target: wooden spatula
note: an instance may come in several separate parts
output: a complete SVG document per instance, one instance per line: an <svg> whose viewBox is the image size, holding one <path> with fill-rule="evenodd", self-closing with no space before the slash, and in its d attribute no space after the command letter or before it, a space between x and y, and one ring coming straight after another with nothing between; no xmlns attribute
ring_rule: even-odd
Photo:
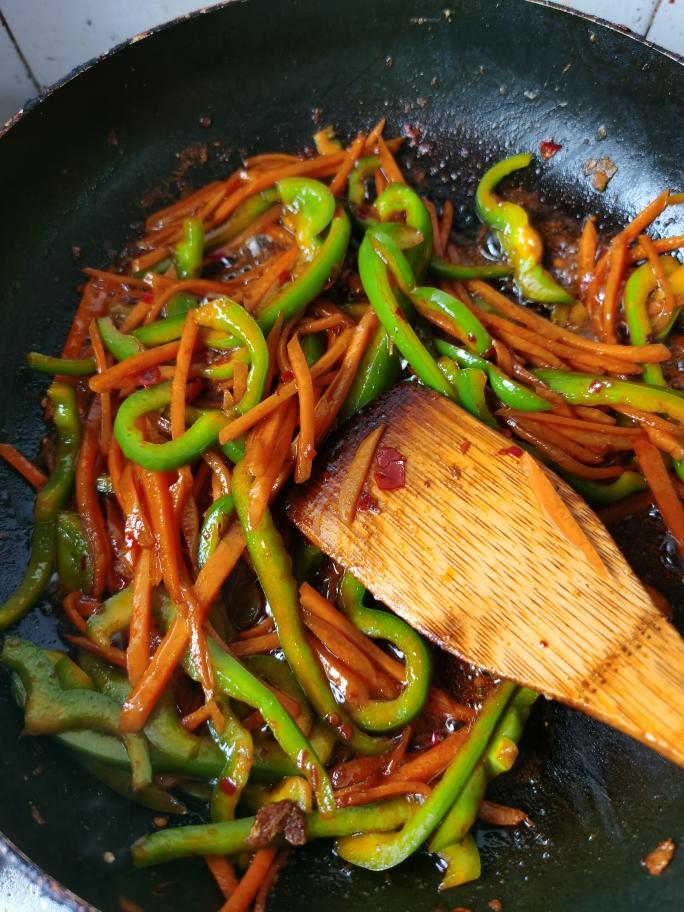
<svg viewBox="0 0 684 912"><path fill-rule="evenodd" d="M394 388L359 419L348 424L309 483L290 492L287 512L301 531L335 560L353 572L375 596L440 646L490 671L580 709L639 740L684 766L684 641L656 608L597 516L570 487L547 470L543 470L592 544L587 554L544 507L523 459L510 454L511 440L485 426L450 401L407 382ZM370 471L366 487L377 503L377 511L358 512L350 525L339 516L338 498L349 464L359 444L380 422L386 426L381 445L397 448L406 458L406 487L392 491L379 490Z"/></svg>

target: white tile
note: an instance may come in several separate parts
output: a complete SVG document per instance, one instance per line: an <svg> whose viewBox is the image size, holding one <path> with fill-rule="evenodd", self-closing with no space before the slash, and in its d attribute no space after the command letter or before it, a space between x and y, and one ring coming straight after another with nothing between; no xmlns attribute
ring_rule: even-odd
<svg viewBox="0 0 684 912"><path fill-rule="evenodd" d="M651 40L666 49L684 56L684 0L676 0L672 2L668 0L662 0L647 36Z"/></svg>
<svg viewBox="0 0 684 912"><path fill-rule="evenodd" d="M35 94L35 89L29 78L24 64L4 28L0 24L0 125L21 108L25 101Z"/></svg>
<svg viewBox="0 0 684 912"><path fill-rule="evenodd" d="M65 75L76 66L105 51L127 38L193 10L214 5L211 0L145 0L137 3L133 0L0 0L0 7L36 77L44 85L49 85Z"/></svg>
<svg viewBox="0 0 684 912"><path fill-rule="evenodd" d="M640 35L644 35L648 28L655 9L661 0L560 0L560 2L576 11L598 16L616 24L625 26Z"/></svg>

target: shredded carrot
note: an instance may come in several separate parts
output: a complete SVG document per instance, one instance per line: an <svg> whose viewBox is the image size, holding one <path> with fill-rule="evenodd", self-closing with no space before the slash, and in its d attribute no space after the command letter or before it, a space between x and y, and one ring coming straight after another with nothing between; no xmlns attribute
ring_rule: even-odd
<svg viewBox="0 0 684 912"><path fill-rule="evenodd" d="M99 440L101 452L106 455L110 448L112 436L112 409L111 394L103 391L100 395L100 431ZM96 321L92 320L89 327L89 332L98 374L100 374L107 369L107 357L97 325Z"/></svg>
<svg viewBox="0 0 684 912"><path fill-rule="evenodd" d="M594 341L564 328L536 314L530 309L516 304L500 292L481 280L473 280L468 283L468 287L481 297L501 314L531 329L548 338L564 342L569 345L608 356L614 356L623 361L634 361L642 363L653 363L667 360L670 356L667 347L659 343L641 346L617 345Z"/></svg>
<svg viewBox="0 0 684 912"><path fill-rule="evenodd" d="M280 386L276 392L222 429L219 435L219 442L223 444L244 434L259 421L277 407L286 399L296 394L297 390L295 381L289 381ZM338 337L335 342L328 350L311 368L311 375L314 379L322 374L343 356L351 339L353 331L348 329Z"/></svg>
<svg viewBox="0 0 684 912"><path fill-rule="evenodd" d="M441 250L446 251L451 233L453 223L454 211L454 207L452 201L448 199L444 201L442 208L442 223L440 229Z"/></svg>
<svg viewBox="0 0 684 912"><path fill-rule="evenodd" d="M441 742L403 763L393 775L396 780L429 782L445 770L449 765L468 738L469 728L465 726L449 735Z"/></svg>
<svg viewBox="0 0 684 912"><path fill-rule="evenodd" d="M91 652L103 659L109 663L125 669L126 667L126 656L123 650L113 647L102 646L94 642L86 637L67 634L66 637L72 644Z"/></svg>
<svg viewBox="0 0 684 912"><path fill-rule="evenodd" d="M246 453L254 479L250 493L249 516L250 525L254 528L258 525L269 502L276 492L278 478L283 471L288 474L292 465L291 451L293 434L297 418L297 410L294 401L290 399L260 422L250 436Z"/></svg>
<svg viewBox="0 0 684 912"><path fill-rule="evenodd" d="M478 819L488 824L498 826L517 826L529 820L528 815L523 811L519 809L503 805L487 800L483 800L480 805L478 812Z"/></svg>
<svg viewBox="0 0 684 912"><path fill-rule="evenodd" d="M577 278L579 289L579 296L581 300L586 289L592 282L598 246L598 234L596 228L596 217L592 215L585 220L579 244L577 256Z"/></svg>
<svg viewBox="0 0 684 912"><path fill-rule="evenodd" d="M164 582L170 597L177 605L183 603L183 595L181 587L181 579L178 531L167 480L164 474L137 467L137 474L145 494L145 502L157 546Z"/></svg>
<svg viewBox="0 0 684 912"><path fill-rule="evenodd" d="M160 263L169 257L171 250L167 245L150 251L134 258L131 262L130 267L132 272L143 272Z"/></svg>
<svg viewBox="0 0 684 912"><path fill-rule="evenodd" d="M334 196L338 196L345 187L347 179L356 162L362 154L366 139L364 135L360 132L346 152L345 157L329 186L330 190Z"/></svg>
<svg viewBox="0 0 684 912"><path fill-rule="evenodd" d="M288 342L287 350L295 380L299 401L299 420L300 430L297 439L297 453L294 478L296 483L302 483L310 477L314 458L316 454L314 447L314 434L315 430L314 419L314 401L313 382L311 373L296 332Z"/></svg>
<svg viewBox="0 0 684 912"><path fill-rule="evenodd" d="M652 240L653 247L658 254L669 252L684 247L684 235L678 235L667 238L663 238ZM646 251L638 244L631 248L629 252L631 262L637 262L647 258Z"/></svg>
<svg viewBox="0 0 684 912"><path fill-rule="evenodd" d="M335 803L338 808L356 806L400 795L417 795L428 798L432 790L425 782L405 780L398 780L363 788L355 786L339 790L335 793Z"/></svg>
<svg viewBox="0 0 684 912"><path fill-rule="evenodd" d="M266 912L267 902L269 893L276 883L280 871L287 861L288 853L288 849L281 849L263 878L256 895L253 908L253 912Z"/></svg>
<svg viewBox="0 0 684 912"><path fill-rule="evenodd" d="M526 412L504 408L496 412L504 417L509 416L516 418L531 418L537 423L547 423L585 430L613 436L634 437L641 433L638 428L623 427L574 418L547 412Z"/></svg>
<svg viewBox="0 0 684 912"><path fill-rule="evenodd" d="M238 881L233 865L226 856L205 856L204 859L222 894L227 899L231 896L237 887Z"/></svg>
<svg viewBox="0 0 684 912"><path fill-rule="evenodd" d="M94 376L90 379L90 387L93 392L98 393L123 387L134 377L149 368L173 360L177 355L180 345L180 341L172 341L147 350L131 357L109 368L102 373Z"/></svg>
<svg viewBox="0 0 684 912"><path fill-rule="evenodd" d="M82 352L89 325L93 319L102 315L106 309L110 296L109 290L103 286L102 282L96 278L90 280L86 285L80 302L73 320L63 348L62 355L66 358L78 357Z"/></svg>
<svg viewBox="0 0 684 912"><path fill-rule="evenodd" d="M440 228L435 204L427 198L423 196L422 200L424 205L427 210L431 220L433 240L433 250L436 255L442 257L444 254L444 249L442 245L441 238Z"/></svg>
<svg viewBox="0 0 684 912"><path fill-rule="evenodd" d="M387 145L382 136L378 134L377 141L377 153L381 166L383 172L389 183L406 183L405 179L393 155Z"/></svg>
<svg viewBox="0 0 684 912"><path fill-rule="evenodd" d="M312 634L308 632L307 640L317 656L327 677L339 690L345 702L360 704L366 703L370 697L367 685L362 678L335 656Z"/></svg>
<svg viewBox="0 0 684 912"><path fill-rule="evenodd" d="M209 449L203 453L202 457L204 461L219 481L222 493L227 494L231 493L232 487L232 475L230 470L221 456L214 449Z"/></svg>
<svg viewBox="0 0 684 912"><path fill-rule="evenodd" d="M672 315L676 308L677 304L671 284L667 275L659 258L658 253L652 240L647 235L643 234L639 236L639 242L647 257L650 267L663 298L663 307L659 319L664 325L668 324Z"/></svg>
<svg viewBox="0 0 684 912"><path fill-rule="evenodd" d="M280 647L280 641L277 633L268 633L263 635L236 641L231 644L231 649L237 656L254 655L269 652Z"/></svg>
<svg viewBox="0 0 684 912"><path fill-rule="evenodd" d="M80 599L81 594L78 590L67 594L63 600L63 608L66 615L77 630L83 634L87 634L87 626L84 618L78 610L76 606Z"/></svg>
<svg viewBox="0 0 684 912"><path fill-rule="evenodd" d="M236 360L234 368L233 379L233 396L234 404L238 405L242 399L247 389L248 365L241 361Z"/></svg>
<svg viewBox="0 0 684 912"><path fill-rule="evenodd" d="M255 853L249 866L239 883L237 887L228 900L222 907L220 912L247 912L276 856L276 849L272 848L260 849Z"/></svg>
<svg viewBox="0 0 684 912"><path fill-rule="evenodd" d="M245 308L249 311L259 310L259 305L272 287L277 283L285 283L288 279L289 274L297 262L299 254L299 247L293 245L270 260L259 276L250 286L245 298Z"/></svg>
<svg viewBox="0 0 684 912"><path fill-rule="evenodd" d="M96 468L99 450L97 436L91 427L86 426L78 456L75 483L76 506L83 522L89 551L93 564L93 596L99 598L104 591L110 559L110 545L96 489Z"/></svg>
<svg viewBox="0 0 684 912"><path fill-rule="evenodd" d="M132 276L94 268L90 267L83 268L83 273L87 275L91 278L97 278L115 285L119 286L123 285L132 288L144 289L144 284L143 280Z"/></svg>
<svg viewBox="0 0 684 912"><path fill-rule="evenodd" d="M149 231L159 229L170 223L194 214L200 207L207 197L223 186L223 181L214 181L205 185L198 190L181 198L177 201L162 209L158 210L148 217L145 222L145 228Z"/></svg>
<svg viewBox="0 0 684 912"><path fill-rule="evenodd" d="M635 451L636 457L647 481L664 522L675 541L680 555L684 558L684 507L669 476L659 452L646 436L635 438Z"/></svg>
<svg viewBox="0 0 684 912"><path fill-rule="evenodd" d="M233 570L245 548L245 539L239 524L233 523L219 542L216 548L200 571L194 584L194 588L201 605L205 608L211 605L218 594L223 584Z"/></svg>
<svg viewBox="0 0 684 912"><path fill-rule="evenodd" d="M525 452L522 458L522 463L533 493L542 512L551 525L581 553L596 572L605 578L610 576L609 571L594 544L583 529L559 493L544 469L529 453Z"/></svg>
<svg viewBox="0 0 684 912"><path fill-rule="evenodd" d="M573 458L586 465L596 465L602 462L605 454L603 450L597 453L583 446L578 441L577 432L569 428L554 427L547 424L536 423L533 419L527 418L523 419L517 419L517 423L522 427L561 449Z"/></svg>
<svg viewBox="0 0 684 912"><path fill-rule="evenodd" d="M274 628L274 623L272 617L268 617L248 629L239 632L235 635L237 640L242 640L249 639L273 632Z"/></svg>
<svg viewBox="0 0 684 912"><path fill-rule="evenodd" d="M626 258L626 244L624 239L619 236L611 243L608 264L608 270L604 294L602 317L602 339L609 344L617 344L616 324L618 313L618 294L622 282Z"/></svg>
<svg viewBox="0 0 684 912"><path fill-rule="evenodd" d="M191 365L192 357L198 334L199 327L195 319L186 319L184 325L176 356L176 367L171 386L171 393L170 416L172 437L175 439L183 435L186 429L185 413L186 405L186 386Z"/></svg>
<svg viewBox="0 0 684 912"><path fill-rule="evenodd" d="M194 711L188 714L181 719L181 723L187 731L193 731L212 717L210 702L204 704Z"/></svg>
<svg viewBox="0 0 684 912"><path fill-rule="evenodd" d="M518 437L532 444L565 471L587 478L598 479L617 478L624 470L624 466L619 465L600 467L586 465L567 454L564 450L535 433L528 427L522 426L517 419L508 418L507 423Z"/></svg>
<svg viewBox="0 0 684 912"><path fill-rule="evenodd" d="M641 425L657 429L675 436L684 436L684 426L672 422L658 415L629 406L620 404L612 406L613 410L636 421ZM639 432L639 428L630 428L632 432Z"/></svg>
<svg viewBox="0 0 684 912"><path fill-rule="evenodd" d="M0 456L20 474L38 491L47 483L47 476L13 446L9 444L0 444Z"/></svg>
<svg viewBox="0 0 684 912"><path fill-rule="evenodd" d="M355 518L357 503L369 472L379 442L385 430L385 424L380 424L367 435L358 446L351 461L339 490L337 507L340 518L349 525Z"/></svg>
<svg viewBox="0 0 684 912"><path fill-rule="evenodd" d="M150 646L152 589L151 570L152 556L150 550L142 550L137 562L134 573L131 617L129 631L129 640L126 653L128 674L132 686L136 685L142 677L150 657Z"/></svg>

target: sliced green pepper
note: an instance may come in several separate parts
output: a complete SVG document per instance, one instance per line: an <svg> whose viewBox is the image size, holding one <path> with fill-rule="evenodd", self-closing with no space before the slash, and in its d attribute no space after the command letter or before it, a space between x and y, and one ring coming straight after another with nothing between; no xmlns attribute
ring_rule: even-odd
<svg viewBox="0 0 684 912"><path fill-rule="evenodd" d="M80 591L87 596L92 591L93 577L93 565L82 521L78 513L71 511L60 511L57 518L56 545L57 569L62 588L66 592Z"/></svg>
<svg viewBox="0 0 684 912"><path fill-rule="evenodd" d="M549 304L573 303L573 298L555 280L541 264L543 251L541 238L536 230L530 225L528 214L521 206L502 199L493 192L502 179L513 172L529 166L533 158L532 154L523 153L508 158L492 166L481 179L476 190L476 210L481 220L496 233L506 257L512 264L516 281L522 293L531 300Z"/></svg>
<svg viewBox="0 0 684 912"><path fill-rule="evenodd" d="M119 362L131 357L144 351L145 347L135 336L120 332L114 324L110 317L100 317L96 322L103 344L107 349Z"/></svg>
<svg viewBox="0 0 684 912"><path fill-rule="evenodd" d="M366 192L365 182L372 174L380 168L380 160L375 156L367 156L358 159L348 177L348 198L356 207L360 206L365 202Z"/></svg>
<svg viewBox="0 0 684 912"><path fill-rule="evenodd" d="M96 373L96 366L94 358L62 358L45 355L37 352L29 352L27 356L27 363L30 368L37 371L54 375L75 376L88 376Z"/></svg>
<svg viewBox="0 0 684 912"><path fill-rule="evenodd" d="M46 484L38 493L35 500L33 534L29 564L22 581L16 591L0 608L0 630L16 622L34 605L45 589L55 564L57 515L71 497L81 436L81 428L74 388L55 381L49 388L47 394L54 407L54 420L58 436L54 468Z"/></svg>
<svg viewBox="0 0 684 912"><path fill-rule="evenodd" d="M574 489L590 504L600 506L616 502L627 496L645 489L647 485L645 480L641 474L627 469L615 481L608 483L597 482L567 473L563 473L563 476Z"/></svg>
<svg viewBox="0 0 684 912"><path fill-rule="evenodd" d="M227 244L244 231L262 214L278 202L279 196L274 186L249 197L241 204L235 210L227 221L208 234L207 239L207 246L211 248Z"/></svg>
<svg viewBox="0 0 684 912"><path fill-rule="evenodd" d="M431 661L430 654L422 638L407 624L394 614L366 607L363 603L365 588L347 571L341 581L339 592L340 607L350 620L367 636L386 640L404 655L405 667L405 686L399 696L391 700L372 700L350 711L357 724L369 731L390 731L405 725L421 713L426 703L431 679Z"/></svg>
<svg viewBox="0 0 684 912"><path fill-rule="evenodd" d="M476 279L488 279L505 278L513 272L512 267L506 264L482 264L474 265L456 264L438 257L432 257L430 264L430 270L440 277L460 281L468 281Z"/></svg>
<svg viewBox="0 0 684 912"><path fill-rule="evenodd" d="M498 424L488 407L485 394L487 376L485 372L477 368L468 367L460 369L454 360L446 356L442 356L437 361L438 366L455 391L455 400L463 408L483 423L493 428L498 428Z"/></svg>
<svg viewBox="0 0 684 912"><path fill-rule="evenodd" d="M234 503L232 495L226 494L216 499L206 511L200 533L198 547L198 564L201 569L215 550L234 514Z"/></svg>
<svg viewBox="0 0 684 912"><path fill-rule="evenodd" d="M460 301L448 293L434 288L420 287L413 290L411 297L418 311L424 316L427 312L436 312L442 319L446 318L454 334L465 344L467 349L479 355L484 355L491 347L492 342L490 335L474 314Z"/></svg>
<svg viewBox="0 0 684 912"><path fill-rule="evenodd" d="M178 278L182 280L198 277L201 271L204 248L204 231L202 221L194 216L183 220L183 239L176 246L174 253L174 264Z"/></svg>
<svg viewBox="0 0 684 912"><path fill-rule="evenodd" d="M219 733L211 722L209 726L212 737L224 756L225 761L219 777L213 787L210 805L212 822L233 820L235 814L235 810L243 790L249 778L253 760L253 743L251 734L240 723L230 706L229 699L220 699L218 704L225 721L225 729Z"/></svg>

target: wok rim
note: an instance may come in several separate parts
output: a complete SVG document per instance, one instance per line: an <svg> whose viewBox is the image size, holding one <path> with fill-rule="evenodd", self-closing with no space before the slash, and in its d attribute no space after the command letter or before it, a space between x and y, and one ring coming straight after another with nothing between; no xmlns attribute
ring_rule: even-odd
<svg viewBox="0 0 684 912"><path fill-rule="evenodd" d="M248 4L251 0L221 0L221 2L183 14L128 38L70 70L67 74L32 97L16 112L0 126L0 141L14 127L55 93L102 62L141 41L152 37L170 28L211 13L218 12L236 4ZM81 898L46 872L0 831L0 864L12 867L40 890L40 898L49 898L69 912L100 912L97 908ZM660 54L684 67L684 55L671 51L636 33L627 27L609 21L599 16L575 10L553 0L523 0L527 4L546 8L631 39L650 51Z"/></svg>

